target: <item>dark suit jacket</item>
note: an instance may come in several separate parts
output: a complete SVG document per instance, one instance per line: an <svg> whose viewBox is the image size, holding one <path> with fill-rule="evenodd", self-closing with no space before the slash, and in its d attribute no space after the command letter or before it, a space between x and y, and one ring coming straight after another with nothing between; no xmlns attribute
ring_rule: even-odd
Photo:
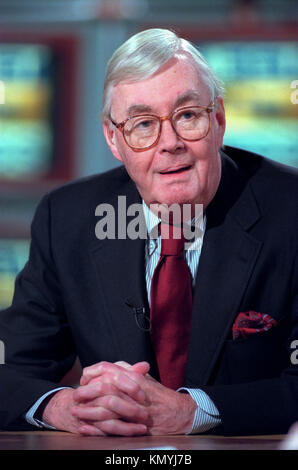
<svg viewBox="0 0 298 470"><path fill-rule="evenodd" d="M222 153L223 173L217 194L207 209L207 224L195 287L191 335L185 385L205 390L219 409L223 425L211 432L225 435L285 433L298 416L298 366L291 363L291 342L298 339L298 258L297 254L298 180L296 171L251 153L227 147ZM0 339L5 342L6 364L0 367L0 429L23 429L32 427L24 422L23 415L42 394L56 387L78 355L83 367L104 360L113 362L123 360L132 363L146 359L151 365L151 374L158 379L158 374L149 334L138 327L131 305L148 307L144 271L144 240L98 240L95 235L95 207L102 202L117 207L118 195L126 195L128 204L142 201L124 168L120 167L106 173L71 183L44 197L38 208L32 224L32 239L29 261L17 278L12 306L0 314ZM231 340L232 324L239 313L250 310L268 314L278 322L270 331L256 334L246 339Z"/></svg>

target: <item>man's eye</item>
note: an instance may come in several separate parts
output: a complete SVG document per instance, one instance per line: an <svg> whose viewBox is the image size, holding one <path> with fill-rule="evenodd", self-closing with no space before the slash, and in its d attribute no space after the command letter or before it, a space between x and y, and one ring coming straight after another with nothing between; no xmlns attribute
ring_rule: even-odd
<svg viewBox="0 0 298 470"><path fill-rule="evenodd" d="M141 121L136 125L140 128L145 128L145 129L150 127L153 124L152 121L148 120L145 120Z"/></svg>
<svg viewBox="0 0 298 470"><path fill-rule="evenodd" d="M139 119L133 122L133 130L141 132L142 131L146 131L154 129L156 125L156 121L152 119L147 119Z"/></svg>
<svg viewBox="0 0 298 470"><path fill-rule="evenodd" d="M178 119L187 120L189 120L197 117L197 113L193 112L195 111L189 110L187 111L185 111L181 113L178 117Z"/></svg>

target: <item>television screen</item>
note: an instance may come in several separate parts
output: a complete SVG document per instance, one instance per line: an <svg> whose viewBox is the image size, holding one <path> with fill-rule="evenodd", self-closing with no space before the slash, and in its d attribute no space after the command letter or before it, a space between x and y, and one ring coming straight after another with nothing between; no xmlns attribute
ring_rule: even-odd
<svg viewBox="0 0 298 470"><path fill-rule="evenodd" d="M41 177L49 172L53 164L53 143L54 139L53 116L53 108L55 97L53 54L51 48L45 45L37 44L0 44L0 78L2 94L0 109L0 179L21 179Z"/></svg>
<svg viewBox="0 0 298 470"><path fill-rule="evenodd" d="M298 107L292 99L293 93L292 82L298 78L298 44L290 41L270 41L262 42L232 41L208 42L198 44L199 49L218 75L225 83L225 104L227 116L227 125L224 143L257 152L274 160L290 165L298 167L298 136L297 127Z"/></svg>
<svg viewBox="0 0 298 470"><path fill-rule="evenodd" d="M28 258L29 250L29 240L25 239L0 239L0 309L8 307L11 303L14 290L14 284L16 276L24 266Z"/></svg>
<svg viewBox="0 0 298 470"><path fill-rule="evenodd" d="M20 187L24 184L48 182L55 185L69 180L74 176L75 168L75 149L77 102L77 82L79 39L74 35L64 35L29 33L16 32L0 33L0 181L12 185L21 183Z"/></svg>

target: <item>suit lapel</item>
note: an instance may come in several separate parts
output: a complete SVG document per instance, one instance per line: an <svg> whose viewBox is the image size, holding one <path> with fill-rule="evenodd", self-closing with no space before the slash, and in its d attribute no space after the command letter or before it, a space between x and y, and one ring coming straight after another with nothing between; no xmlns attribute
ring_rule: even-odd
<svg viewBox="0 0 298 470"><path fill-rule="evenodd" d="M231 330L233 321L238 311L242 297L260 251L262 243L246 232L261 217L253 194L248 183L243 181L233 161L223 154L223 170L220 186L214 199L208 207L206 212L207 218L207 225L197 275L193 306L192 327L186 377L186 385L191 386L197 386L207 384L220 353L222 345Z"/></svg>
<svg viewBox="0 0 298 470"><path fill-rule="evenodd" d="M117 239L118 227L118 201L116 197L109 203L115 208L116 220L116 239L108 239L100 240L92 249L92 256L94 260L100 282L100 288L105 304L105 312L108 324L117 344L119 358L132 364L139 361L148 361L151 365L150 374L154 377L158 378L157 368L150 340L150 335L146 330L147 324L145 316L149 318L149 310L145 280L145 268L144 264L145 240L138 238L134 240L126 236L121 239ZM130 181L122 192L126 198L125 202L127 208L133 204L141 204L141 200L134 183ZM138 214L127 218L128 225Z"/></svg>

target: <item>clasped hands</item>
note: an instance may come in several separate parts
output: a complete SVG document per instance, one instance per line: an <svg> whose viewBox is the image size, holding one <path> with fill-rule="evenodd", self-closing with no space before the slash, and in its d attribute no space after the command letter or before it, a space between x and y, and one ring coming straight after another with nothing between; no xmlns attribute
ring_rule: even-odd
<svg viewBox="0 0 298 470"><path fill-rule="evenodd" d="M64 389L55 393L48 402L43 412L43 420L59 429L84 435L99 436L113 435L128 436L147 435L185 434L191 430L196 404L189 394L177 392L163 386L149 375L149 363L141 362L131 365L121 361L116 363L101 362L85 368L81 376L80 385L77 389Z"/></svg>

